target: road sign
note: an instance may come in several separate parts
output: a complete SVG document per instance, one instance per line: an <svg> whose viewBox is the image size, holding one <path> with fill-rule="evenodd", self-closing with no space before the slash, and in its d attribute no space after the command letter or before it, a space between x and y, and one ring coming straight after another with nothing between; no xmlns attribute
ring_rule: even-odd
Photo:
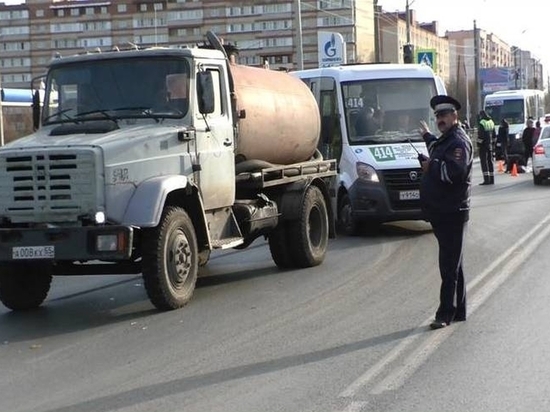
<svg viewBox="0 0 550 412"><path fill-rule="evenodd" d="M436 50L434 49L417 49L415 52L416 57L415 61L420 64L425 64L429 66L435 71L436 69Z"/></svg>

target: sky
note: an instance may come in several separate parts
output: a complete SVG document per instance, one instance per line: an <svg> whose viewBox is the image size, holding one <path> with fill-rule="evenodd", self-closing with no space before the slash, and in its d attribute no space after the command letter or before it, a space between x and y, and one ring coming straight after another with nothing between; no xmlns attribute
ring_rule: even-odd
<svg viewBox="0 0 550 412"><path fill-rule="evenodd" d="M440 35L444 35L445 31L466 30L472 30L476 21L476 28L492 33L510 45L514 45L531 52L533 57L541 60L547 73L550 69L550 0L524 0L520 1L498 0L462 0L458 1L442 0L409 0L409 8L415 10L417 22L426 22L437 21L439 25ZM385 12L404 11L406 7L406 0L378 0L378 4Z"/></svg>

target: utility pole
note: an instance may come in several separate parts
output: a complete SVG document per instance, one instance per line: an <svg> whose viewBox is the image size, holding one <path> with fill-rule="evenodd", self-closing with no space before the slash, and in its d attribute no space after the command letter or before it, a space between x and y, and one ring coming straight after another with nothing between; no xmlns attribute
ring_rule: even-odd
<svg viewBox="0 0 550 412"><path fill-rule="evenodd" d="M482 107L481 98L481 91L480 70L480 63L479 54L480 56L479 45L480 41L479 36L479 32L476 24L476 20L474 20L474 69L475 81L477 112L478 114Z"/></svg>
<svg viewBox="0 0 550 412"><path fill-rule="evenodd" d="M411 32L410 26L411 24L410 19L410 15L409 0L406 0L406 43L409 44L410 44L411 39L411 35L410 30Z"/></svg>
<svg viewBox="0 0 550 412"><path fill-rule="evenodd" d="M2 89L1 80L1 73L0 75L0 146L4 146L4 130L3 115L2 98L1 93Z"/></svg>
<svg viewBox="0 0 550 412"><path fill-rule="evenodd" d="M414 46L410 43L411 39L411 28L410 13L409 0L406 0L406 14L405 18L406 22L406 43L403 47L403 57L404 63L414 63Z"/></svg>
<svg viewBox="0 0 550 412"><path fill-rule="evenodd" d="M304 70L303 45L302 22L301 9L301 0L296 0L295 5L297 25L297 56L298 70Z"/></svg>
<svg viewBox="0 0 550 412"><path fill-rule="evenodd" d="M379 27L380 12L378 4L378 0L374 0L373 4L374 10L374 19L375 41L375 62L380 62L381 58L380 53L380 25Z"/></svg>

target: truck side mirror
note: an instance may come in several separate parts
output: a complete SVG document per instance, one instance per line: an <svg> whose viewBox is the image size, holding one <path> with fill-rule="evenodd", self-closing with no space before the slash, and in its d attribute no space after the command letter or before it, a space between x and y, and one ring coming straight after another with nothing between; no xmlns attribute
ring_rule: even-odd
<svg viewBox="0 0 550 412"><path fill-rule="evenodd" d="M203 71L198 73L197 78L197 88L198 100L199 112L202 114L206 114L213 113L215 108L215 102L213 80L212 73L208 71Z"/></svg>
<svg viewBox="0 0 550 412"><path fill-rule="evenodd" d="M40 95L39 90L35 90L35 91L32 98L32 112L33 126L33 130L38 130L40 123Z"/></svg>

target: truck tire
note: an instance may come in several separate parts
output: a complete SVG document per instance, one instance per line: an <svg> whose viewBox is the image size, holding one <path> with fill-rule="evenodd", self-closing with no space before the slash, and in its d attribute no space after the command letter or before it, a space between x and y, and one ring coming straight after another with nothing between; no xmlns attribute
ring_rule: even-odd
<svg viewBox="0 0 550 412"><path fill-rule="evenodd" d="M349 195L345 194L342 198L339 204L338 213L338 225L341 230L345 235L350 236L356 236L360 231L361 224L359 220L353 215L353 209Z"/></svg>
<svg viewBox="0 0 550 412"><path fill-rule="evenodd" d="M316 266L322 263L324 259L328 245L329 231L329 222L327 208L323 195L320 189L314 186L309 186L304 196L304 200L300 207L300 217L298 221L292 221L289 227L288 246L292 256L292 261L295 267L303 268Z"/></svg>
<svg viewBox="0 0 550 412"><path fill-rule="evenodd" d="M278 226L269 234L268 240L270 252L274 262L281 269L288 269L293 267L292 256L289 247L290 247L288 239L288 225L284 222L280 222Z"/></svg>
<svg viewBox="0 0 550 412"><path fill-rule="evenodd" d="M43 268L33 264L23 264L19 265L5 264L0 267L0 301L8 308L15 311L20 311L34 309L40 306L46 298L51 286L52 274Z"/></svg>
<svg viewBox="0 0 550 412"><path fill-rule="evenodd" d="M195 231L191 220L184 209L177 207L167 207L164 211L159 225L155 228L144 230L142 246L142 274L146 291L150 300L158 310L170 310L183 307L191 298L196 284L198 269L198 249Z"/></svg>

